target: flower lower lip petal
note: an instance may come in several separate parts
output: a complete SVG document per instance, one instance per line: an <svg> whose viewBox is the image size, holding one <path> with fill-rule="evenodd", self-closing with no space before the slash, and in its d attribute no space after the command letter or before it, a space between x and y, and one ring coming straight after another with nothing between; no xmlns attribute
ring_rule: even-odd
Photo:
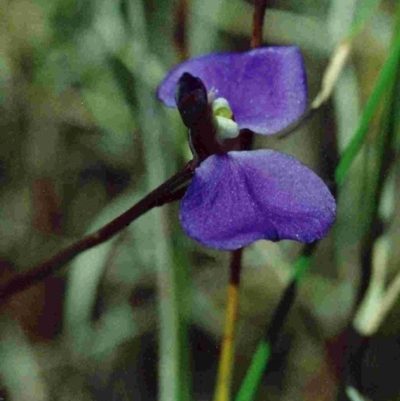
<svg viewBox="0 0 400 401"><path fill-rule="evenodd" d="M248 245L256 240L263 239L275 241L289 239L309 243L324 237L335 219L335 201L324 183L314 172L292 157L272 150L259 150L250 152L230 152L225 155L212 155L197 168L194 178L181 204L180 217L183 229L191 237L204 245L224 250L232 250Z"/></svg>

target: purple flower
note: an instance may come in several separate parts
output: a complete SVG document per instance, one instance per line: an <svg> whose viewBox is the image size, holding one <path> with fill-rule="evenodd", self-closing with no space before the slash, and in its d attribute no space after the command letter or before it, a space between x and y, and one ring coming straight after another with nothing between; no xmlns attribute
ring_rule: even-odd
<svg viewBox="0 0 400 401"><path fill-rule="evenodd" d="M158 89L158 98L169 107L177 107L174 96L178 79L186 72L198 77L203 81L208 92L216 88L218 96L228 100L237 123L241 129L247 128L259 134L274 134L298 118L303 112L307 103L307 96L306 77L301 55L297 47L269 47L254 50L244 53L224 53L207 55L189 60L175 67L162 82Z"/></svg>
<svg viewBox="0 0 400 401"><path fill-rule="evenodd" d="M311 170L293 157L271 150L208 152L196 169L194 177L182 201L179 218L186 234L204 245L223 250L232 250L240 248L260 239L275 241L287 239L310 243L326 235L335 218L335 201L323 181ZM303 112L307 103L306 79L301 55L297 47L272 47L258 49L245 53L212 54L189 60L177 66L171 71L158 88L158 98L169 107L177 107L175 97L177 85L181 83L185 73L198 77L199 85L207 90L214 112L216 131L226 137L235 136L235 130L249 129L257 133L267 135L277 132L298 118ZM201 96L197 90L194 105ZM194 126L200 126L202 118L198 119Z"/></svg>

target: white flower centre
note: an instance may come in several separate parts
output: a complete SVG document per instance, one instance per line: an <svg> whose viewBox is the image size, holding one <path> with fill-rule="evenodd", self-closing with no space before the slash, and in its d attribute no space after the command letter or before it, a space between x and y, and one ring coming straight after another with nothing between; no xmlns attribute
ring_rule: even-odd
<svg viewBox="0 0 400 401"><path fill-rule="evenodd" d="M233 115L232 111L228 102L225 98L218 98L212 101L212 108L217 128L217 133L220 140L231 138L236 138L239 134L239 128L237 124L233 119Z"/></svg>

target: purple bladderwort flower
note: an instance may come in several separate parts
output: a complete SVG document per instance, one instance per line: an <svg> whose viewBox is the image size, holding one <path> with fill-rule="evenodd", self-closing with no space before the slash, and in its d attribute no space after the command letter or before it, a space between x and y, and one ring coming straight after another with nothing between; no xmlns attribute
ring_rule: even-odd
<svg viewBox="0 0 400 401"><path fill-rule="evenodd" d="M223 250L232 250L240 248L260 239L275 241L287 239L308 243L325 237L335 218L335 201L325 184L314 172L293 157L273 150L227 151L227 145L244 130L250 130L258 134L271 135L284 128L299 117L306 108L307 100L306 76L301 55L297 47L271 47L261 48L244 53L230 53L212 54L188 60L174 68L159 86L157 94L160 100L169 107L178 107L185 125L189 128L191 149L198 164L194 176L182 201L180 211L180 222L186 234L204 245Z"/></svg>

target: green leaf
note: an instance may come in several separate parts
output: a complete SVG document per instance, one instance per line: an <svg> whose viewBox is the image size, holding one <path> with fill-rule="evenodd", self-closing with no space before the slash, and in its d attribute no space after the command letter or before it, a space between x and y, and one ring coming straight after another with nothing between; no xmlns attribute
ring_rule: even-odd
<svg viewBox="0 0 400 401"><path fill-rule="evenodd" d="M376 83L362 114L359 126L356 133L348 146L345 150L337 168L335 173L335 177L338 185L342 185L345 178L350 168L361 148L364 142L372 120L385 94L398 67L398 61L400 54L400 34L397 32L395 40L388 56L381 70Z"/></svg>
<svg viewBox="0 0 400 401"><path fill-rule="evenodd" d="M257 348L252 358L251 363L241 386L235 401L249 401L253 400L263 375L268 364L272 351L270 342L262 339L259 343ZM309 268L311 257L306 255L304 255L297 259L293 278L297 283L304 275Z"/></svg>
<svg viewBox="0 0 400 401"><path fill-rule="evenodd" d="M235 401L249 401L253 400L256 394L258 387L268 363L271 353L271 348L269 343L264 340L261 340L253 356L250 367L247 372L246 376L239 391L237 397L236 395Z"/></svg>

